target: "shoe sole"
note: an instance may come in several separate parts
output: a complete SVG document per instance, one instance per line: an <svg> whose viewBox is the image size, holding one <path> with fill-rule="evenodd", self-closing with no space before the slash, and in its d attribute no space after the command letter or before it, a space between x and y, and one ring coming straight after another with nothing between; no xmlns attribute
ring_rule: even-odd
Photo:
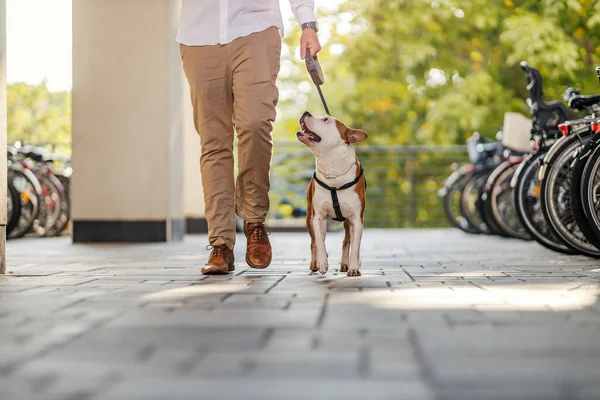
<svg viewBox="0 0 600 400"><path fill-rule="evenodd" d="M272 256L269 260L266 265L262 266L257 266L250 263L247 257L246 258L246 262L251 268L256 269L265 269L270 265L272 261Z"/></svg>

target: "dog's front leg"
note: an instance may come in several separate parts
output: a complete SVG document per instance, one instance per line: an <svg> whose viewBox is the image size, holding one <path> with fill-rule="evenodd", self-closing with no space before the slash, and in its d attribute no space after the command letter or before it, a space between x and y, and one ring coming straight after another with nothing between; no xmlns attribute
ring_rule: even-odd
<svg viewBox="0 0 600 400"><path fill-rule="evenodd" d="M328 257L326 249L325 240L327 225L326 216L315 213L312 220L312 228L314 240L313 239L314 256L316 259L316 268L312 266L314 265L311 261L311 270L317 270L324 275L328 269Z"/></svg>
<svg viewBox="0 0 600 400"><path fill-rule="evenodd" d="M360 216L355 216L349 221L350 245L350 249L349 268L347 274L349 276L361 276L360 267L360 252L361 242L363 230L363 222Z"/></svg>
<svg viewBox="0 0 600 400"><path fill-rule="evenodd" d="M340 268L340 272L347 272L348 270L350 251L350 224L348 220L345 220L344 223L345 236L343 241L342 252L341 263Z"/></svg>

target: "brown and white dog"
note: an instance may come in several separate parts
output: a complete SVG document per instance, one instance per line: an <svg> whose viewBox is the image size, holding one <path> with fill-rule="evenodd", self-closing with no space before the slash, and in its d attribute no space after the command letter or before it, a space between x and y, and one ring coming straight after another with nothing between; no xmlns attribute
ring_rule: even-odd
<svg viewBox="0 0 600 400"><path fill-rule="evenodd" d="M349 128L333 117L315 117L306 111L299 120L301 130L296 135L299 141L306 145L316 158L316 171L309 185L307 196L308 205L307 214L307 225L311 238L311 256L310 271L326 274L328 267L328 256L325 244L327 226L326 219L344 220L345 236L343 243L340 272L347 272L347 276L360 276L360 248L363 229L366 194L366 181L363 174L363 169L351 144L367 140L367 134L363 131Z"/></svg>

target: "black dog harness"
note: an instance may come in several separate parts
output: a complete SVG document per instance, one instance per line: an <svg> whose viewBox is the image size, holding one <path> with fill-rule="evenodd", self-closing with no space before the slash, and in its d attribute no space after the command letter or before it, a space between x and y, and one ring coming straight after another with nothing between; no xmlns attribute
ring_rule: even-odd
<svg viewBox="0 0 600 400"><path fill-rule="evenodd" d="M315 171L313 178L318 184L326 190L330 191L332 199L333 205L334 210L337 218L331 218L335 221L342 222L346 220L346 219L342 214L337 193L337 191L347 189L356 185L360 180L364 173L364 170L361 164L360 172L356 179L351 182L347 183L342 186L338 188L333 188L318 179ZM365 188L366 186L366 179L365 181Z"/></svg>

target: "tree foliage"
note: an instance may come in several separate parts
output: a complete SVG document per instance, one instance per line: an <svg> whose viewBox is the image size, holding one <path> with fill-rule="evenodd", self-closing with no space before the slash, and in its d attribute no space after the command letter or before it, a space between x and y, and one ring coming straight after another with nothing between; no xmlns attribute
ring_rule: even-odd
<svg viewBox="0 0 600 400"><path fill-rule="evenodd" d="M566 85L576 86L589 93L600 91L593 67L600 62L600 0L472 0L468 2L453 0L348 0L337 9L320 17L321 25L330 28L320 35L326 42L320 59L326 74L326 83L323 88L333 114L370 133L371 142L391 144L461 144L475 130L492 137L502 125L504 111L527 112L525 78L517 63L523 60L540 69L544 79L544 88L547 100L558 100ZM297 60L298 32L286 41L290 48L283 63L295 64L294 73L281 79L281 85L297 95L283 100L283 119L277 127L288 134L294 128L297 115L306 108L322 112L313 88L300 83L310 78Z"/></svg>
<svg viewBox="0 0 600 400"><path fill-rule="evenodd" d="M369 184L366 224L372 227L439 226L444 224L436 191L450 171L451 161L465 161L464 155L429 152L409 152L407 147L389 147L389 145L441 145L462 144L475 130L493 138L502 125L505 111L516 111L527 115L525 76L518 63L524 60L542 72L546 100L560 100L566 85L577 87L587 94L600 93L600 86L593 70L600 61L600 0L346 0L338 8L325 10L319 17L323 50L319 57L327 78L323 89L332 114L352 126L369 132L368 144L382 144L379 152L364 151L361 155ZM275 139L291 139L298 128L297 118L306 109L317 115L324 112L304 66L298 58L299 28L286 39L282 61L280 118L275 129Z"/></svg>
<svg viewBox="0 0 600 400"><path fill-rule="evenodd" d="M8 142L13 143L17 141L36 144L55 144L60 151L70 151L71 133L71 96L69 92L49 92L46 82L37 85L31 85L24 83L14 83L9 85L7 93L8 113Z"/></svg>

